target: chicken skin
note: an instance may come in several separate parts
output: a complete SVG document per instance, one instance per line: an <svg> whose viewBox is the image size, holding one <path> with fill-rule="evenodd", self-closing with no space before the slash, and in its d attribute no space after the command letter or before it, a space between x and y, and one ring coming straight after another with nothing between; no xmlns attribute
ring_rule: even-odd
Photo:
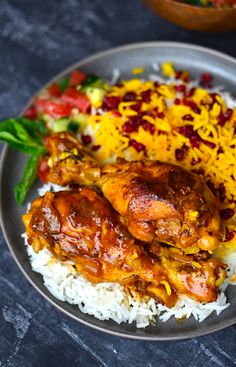
<svg viewBox="0 0 236 367"><path fill-rule="evenodd" d="M110 173L103 174L100 180L100 186L104 195L119 213L126 218L127 225L131 234L138 239L151 243L154 239L176 247L190 251L196 252L200 249L210 251L215 249L219 235L220 221L215 199L213 195L205 184L196 176L177 166L165 163L145 160L146 161L132 162L125 164L121 172Z"/></svg>
<svg viewBox="0 0 236 367"><path fill-rule="evenodd" d="M159 241L184 250L187 253L196 253L201 250L212 252L218 245L221 229L217 199L202 180L197 176L185 170L178 166L162 162L145 160L137 162L128 162L124 161L99 167L99 165L73 135L69 133L60 133L49 136L46 143L50 154L49 163L50 168L48 176L48 181L62 186L74 184L89 185L96 185L112 205L125 219L126 225L130 233L136 238L145 242Z"/></svg>
<svg viewBox="0 0 236 367"><path fill-rule="evenodd" d="M204 302L210 302L215 300L217 296L217 285L225 276L225 267L219 260L210 258L207 252L196 255L184 255L179 249L164 247L159 244L147 246L132 237L125 228L119 215L112 207L108 201L93 189L86 187L75 190L54 193L49 192L43 197L37 199L33 202L29 211L23 218L29 243L36 252L45 247L49 249L56 257L62 260L68 259L73 261L78 271L92 283L105 282L117 282L135 290L141 294L151 296L170 307L174 306L180 294L185 294L196 300Z"/></svg>

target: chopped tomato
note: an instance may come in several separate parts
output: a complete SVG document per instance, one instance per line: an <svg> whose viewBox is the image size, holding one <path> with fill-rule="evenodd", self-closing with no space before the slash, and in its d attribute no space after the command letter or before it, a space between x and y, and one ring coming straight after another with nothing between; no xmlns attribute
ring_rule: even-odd
<svg viewBox="0 0 236 367"><path fill-rule="evenodd" d="M60 97L62 93L61 94L61 90L58 84L56 83L54 83L50 85L48 89L48 93L49 92L51 96L56 97Z"/></svg>
<svg viewBox="0 0 236 367"><path fill-rule="evenodd" d="M25 110L24 117L25 117L29 119L33 120L37 118L37 114L36 109L34 106L29 107L26 111Z"/></svg>
<svg viewBox="0 0 236 367"><path fill-rule="evenodd" d="M88 109L90 106L90 102L87 96L83 93L79 91L77 91L72 87L68 87L65 91L62 96L62 101L68 104L73 108L78 108L82 113L86 113Z"/></svg>
<svg viewBox="0 0 236 367"><path fill-rule="evenodd" d="M71 107L70 105L63 102L58 102L52 101L48 99L44 99L36 98L35 101L35 106L37 113L40 113L47 114L54 118L60 118L64 117L69 116L71 111Z"/></svg>
<svg viewBox="0 0 236 367"><path fill-rule="evenodd" d="M43 183L47 183L48 182L47 177L49 173L48 159L46 158L44 159L42 159L39 164L38 171L38 175L40 179Z"/></svg>
<svg viewBox="0 0 236 367"><path fill-rule="evenodd" d="M75 86L80 84L86 79L86 75L83 73L79 71L75 70L71 73L70 81L69 85L71 86Z"/></svg>
<svg viewBox="0 0 236 367"><path fill-rule="evenodd" d="M49 152L50 154L52 153L52 149L51 145L52 139L50 139L50 135L46 136L45 136L43 140L44 144L46 148Z"/></svg>
<svg viewBox="0 0 236 367"><path fill-rule="evenodd" d="M234 7L232 6L236 4L236 0L211 0L211 4L212 2L214 6L217 7L221 8L222 7L226 6L226 5Z"/></svg>

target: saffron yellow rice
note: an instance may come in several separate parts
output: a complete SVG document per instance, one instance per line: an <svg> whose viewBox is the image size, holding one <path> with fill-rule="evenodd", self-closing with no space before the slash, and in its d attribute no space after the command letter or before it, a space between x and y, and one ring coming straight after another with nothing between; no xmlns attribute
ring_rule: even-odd
<svg viewBox="0 0 236 367"><path fill-rule="evenodd" d="M173 81L166 83L158 83L152 80L143 80L136 77L130 80L125 80L116 85L108 86L104 100L93 105L93 111L81 128L81 134L90 133L93 137L93 144L98 148L92 152L94 156L100 163L105 163L119 157L130 160L150 159L164 161L180 165L193 172L202 175L214 192L219 197L224 231L217 255L223 256L226 252L236 249L236 112L236 108L229 108L220 93L212 93L209 89L199 86L191 89L187 72L182 72L179 79L175 79L177 73L172 62L162 64L162 73ZM106 98L116 103L116 111L104 108L104 102ZM142 68L133 69L133 75L143 72ZM231 213L229 218L223 214Z"/></svg>

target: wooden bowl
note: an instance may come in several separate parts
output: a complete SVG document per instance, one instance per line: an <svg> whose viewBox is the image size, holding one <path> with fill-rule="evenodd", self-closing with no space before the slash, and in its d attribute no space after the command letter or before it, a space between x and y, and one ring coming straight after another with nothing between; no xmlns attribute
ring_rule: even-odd
<svg viewBox="0 0 236 367"><path fill-rule="evenodd" d="M196 6L189 5L178 0L144 0L145 3L157 14L169 21L184 28L191 30L202 31L227 31L236 29L236 8L222 9L207 8Z"/></svg>

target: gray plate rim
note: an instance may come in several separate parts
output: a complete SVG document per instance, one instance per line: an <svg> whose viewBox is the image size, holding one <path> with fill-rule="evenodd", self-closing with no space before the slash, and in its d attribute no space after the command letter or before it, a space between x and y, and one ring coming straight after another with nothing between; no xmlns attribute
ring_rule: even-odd
<svg viewBox="0 0 236 367"><path fill-rule="evenodd" d="M25 271L14 252L13 247L6 231L4 223L4 214L2 204L2 192L0 192L0 224L6 242L11 254L19 268L26 278L39 294L51 304L66 315L79 322L91 328L101 332L104 332L113 336L117 336L129 339L151 341L171 341L182 340L207 335L233 325L236 323L236 315L227 320L223 320L206 330L195 330L188 332L182 332L177 335L168 336L154 335L145 335L125 334L125 331L121 332L105 329L107 328L95 325L91 322L82 320L78 317L72 314L59 305L55 303L53 299L51 299L40 289L37 286L31 278L30 274ZM236 65L236 59L233 57L213 49L193 44L180 42L162 41L154 41L150 42L144 42L128 44L108 49L94 54L82 59L66 68L55 76L38 91L35 96L49 85L63 76L75 69L104 56L113 55L125 51L148 48L157 47L161 48L162 47L185 48L187 50L198 51L206 54L220 57L223 60L228 61ZM4 145L0 158L0 186L3 179L3 165L9 149L7 145ZM31 98L20 114L22 114L26 110L33 100Z"/></svg>

